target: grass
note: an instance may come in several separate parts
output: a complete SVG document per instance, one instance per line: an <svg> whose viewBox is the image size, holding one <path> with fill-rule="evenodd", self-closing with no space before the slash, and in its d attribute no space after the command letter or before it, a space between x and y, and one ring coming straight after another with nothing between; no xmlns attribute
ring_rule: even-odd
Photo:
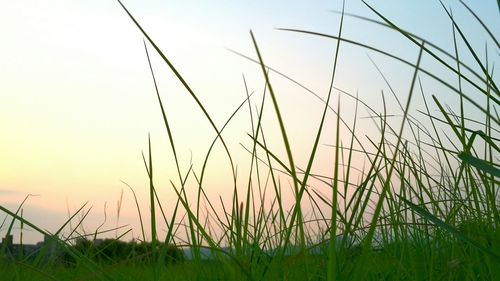
<svg viewBox="0 0 500 281"><path fill-rule="evenodd" d="M144 36L146 55L149 63L148 45L152 47L180 81L213 128L216 136L210 146L200 171L181 171L175 144L176 139L157 86L153 68L149 64L160 108L177 169L178 178L170 182L178 197L170 218L156 193L152 142L143 160L149 178L151 230L149 230L153 263L114 261L99 263L74 249L70 238L83 235L74 231L64 240L59 234L71 223L82 224L86 215L81 207L55 234L50 234L23 218L21 205L16 212L0 207L12 219L6 233L11 234L13 222L17 221L51 238L58 247L77 261L75 266L68 267L50 257L48 247L42 249L36 258L4 258L0 260L0 275L2 280L498 280L500 276L499 189L499 91L493 77L493 68L481 60L449 11L443 6L454 32L454 53L450 53L404 30L366 3L380 21L357 17L393 30L417 46L419 51L416 62L407 61L380 49L342 37L343 17L358 16L341 13L340 27L336 36L303 30L281 29L285 31L335 40L330 88L326 100L296 80L266 64L255 34L250 34L257 59L239 54L260 66L266 88L255 110L252 105L253 95L247 91L247 97L222 126L217 125L184 78L122 3L118 1ZM402 119L398 123L388 121L386 93L382 94L383 113L353 95L335 87L337 60L345 44L356 45L412 67L413 73L405 103L401 101L383 72L374 64L398 103ZM271 73L283 77L322 101L324 106L306 168L298 167L295 163L285 123L270 77ZM252 126L248 136L252 141L252 147L244 147L252 158L246 186L238 186L239 175L223 133L227 125L248 104ZM217 211L219 203L210 201L205 191L204 176L213 147L222 144L232 170L233 196L231 203L219 202L223 212ZM336 122L332 175L315 175L312 169L321 137L328 128L323 125L330 116ZM270 101L279 125L286 161L268 147L262 123L264 108ZM451 108L434 96L429 98L425 80L421 77L429 77L449 90L460 106L459 110ZM161 245L174 245L191 249L193 259L175 264L163 264L167 248ZM434 60L457 78L458 87L420 65L423 57ZM366 110L380 134L364 137L357 127L359 110ZM355 102L355 119L350 123L343 118L340 98ZM474 67L461 62L457 42L465 43L465 52L474 58ZM292 185L294 201L290 207L283 201L285 181ZM499 46L491 31L465 3L460 3L481 25L488 36ZM425 106L418 109L419 116L412 116L412 100L420 94ZM157 218L160 214L167 231L165 238L158 237ZM475 108L482 116L467 117L465 108ZM366 164L361 168L353 166L353 158L363 158ZM146 237L141 211L137 203L143 241ZM197 197L190 199L185 191L196 187ZM334 90L339 91L337 106L331 106ZM340 136L342 131L349 132L347 145ZM195 187L187 185L188 179L195 179ZM328 187L326 196L317 186ZM202 258L207 249L211 254L209 259ZM352 175L359 175L358 179L352 181ZM306 205L312 212L303 212ZM183 230L187 239L180 237Z"/></svg>

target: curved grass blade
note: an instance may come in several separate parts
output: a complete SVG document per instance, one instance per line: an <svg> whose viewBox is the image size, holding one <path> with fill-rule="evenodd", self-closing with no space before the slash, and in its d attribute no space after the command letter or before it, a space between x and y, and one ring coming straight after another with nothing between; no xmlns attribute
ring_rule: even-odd
<svg viewBox="0 0 500 281"><path fill-rule="evenodd" d="M475 241L469 238L456 229L435 216L428 211L421 207L402 197L399 198L408 205L412 209L419 214L424 218L438 226L444 229L459 239L469 244L484 253L491 256L493 258L498 262L500 262L500 257L498 254L491 251L487 248Z"/></svg>
<svg viewBox="0 0 500 281"><path fill-rule="evenodd" d="M482 171L490 174L495 177L500 178L500 169L494 166L488 161L483 160L473 156L469 153L465 152L462 152L458 154L459 158L466 163Z"/></svg>
<svg viewBox="0 0 500 281"><path fill-rule="evenodd" d="M98 265L87 257L82 255L68 247L65 242L57 238L57 236L52 235L40 228L34 224L14 213L2 206L0 206L0 210L11 216L15 219L23 222L23 223L39 233L50 239L50 241L56 244L66 251L67 253L77 260L82 261L83 265L91 272L101 273L95 276L100 280L112 281L115 280L110 274L106 272L99 269Z"/></svg>
<svg viewBox="0 0 500 281"><path fill-rule="evenodd" d="M296 182L297 175L295 165L292 154L290 145L284 124L282 116L280 112L277 100L274 91L270 82L268 74L256 41L252 31L250 33L260 64L263 73L270 93L275 111L279 124L284 144L289 162L291 172L294 179L293 183L296 200L295 208L297 209L297 216L299 231L299 237L302 249L305 249L305 236L303 227L302 222L302 214L300 205L299 188L297 180ZM285 239L285 243L287 243L288 239Z"/></svg>
<svg viewBox="0 0 500 281"><path fill-rule="evenodd" d="M466 4L463 0L459 0L459 1L474 17L481 25L495 43L498 49L499 47L500 49L500 44L496 38L490 30L473 10L468 6ZM499 6L500 9L500 2L498 2Z"/></svg>
<svg viewBox="0 0 500 281"><path fill-rule="evenodd" d="M470 44L466 37L461 30L448 9L445 7L441 0L440 1L440 2L443 8L449 17L453 24L453 25L458 32L461 37L463 41L466 45L469 51L472 55L476 61L476 62L480 67L484 74L487 78L488 84L493 87L493 92L497 94L497 96L500 96L500 93L498 88L486 68L479 58L477 54ZM497 104L500 104L497 98L491 97ZM489 95L489 93L483 89L483 91L487 95ZM467 80L469 79L464 79Z"/></svg>
<svg viewBox="0 0 500 281"><path fill-rule="evenodd" d="M189 85L178 71L170 61L153 41L142 27L137 21L123 4L120 0L117 0L118 2L130 18L153 47L163 60L169 67L184 87L189 93L199 107L200 108L220 139L223 146L229 159L234 176L235 172L234 163L233 161L227 145L221 135L220 131L216 125L208 112L196 95Z"/></svg>
<svg viewBox="0 0 500 281"><path fill-rule="evenodd" d="M338 38L337 36L316 32L293 29L282 28L278 30L280 30L301 33L329 38L337 40L341 40L345 42L382 54L388 57L392 58L405 64L412 67L416 67L413 63L382 50L376 48L369 45L352 40L344 38ZM420 68L420 72L425 74L434 79L454 92L460 95L460 91L453 86L449 83L445 81L441 78L425 69ZM476 107L476 108L484 113L487 113L483 106L473 99L467 96L463 96L463 98ZM469 80L468 82L480 91L491 98L496 104L500 104L500 101L491 96L490 94L481 87ZM500 125L500 118L492 118L496 123ZM461 76L465 80L468 78Z"/></svg>
<svg viewBox="0 0 500 281"><path fill-rule="evenodd" d="M441 58L433 52L426 47L425 47L423 43L418 41L413 38L391 21L384 16L363 0L361 0L365 5L382 19L388 24L398 31L412 42L418 46L426 51L426 53L430 55L444 66L450 70L458 75L461 75L459 72L447 63ZM486 72L487 77L489 77L488 81L490 81L493 83L487 72L482 64L475 53L463 34L456 24L454 25L459 33L483 71ZM488 95L487 91L475 83L467 77L462 75L463 79L472 85L477 89L486 95ZM494 101L498 104L500 104L500 101L494 97ZM500 95L496 86L495 88L497 95ZM445 9L449 16L449 11Z"/></svg>
<svg viewBox="0 0 500 281"><path fill-rule="evenodd" d="M139 218L140 222L142 236L143 238L144 243L146 240L145 234L143 221L142 217L141 212L136 194L133 188L127 183L122 180L120 181L127 186L132 192L138 213Z"/></svg>
<svg viewBox="0 0 500 281"><path fill-rule="evenodd" d="M417 41L420 41L445 55L446 56L456 61L462 67L466 69L480 81L486 85L487 81L473 69L464 63L465 62L460 61L454 56L450 53L444 49L429 41L424 38L417 35L406 30L401 29L407 34L412 37ZM397 29L387 23L376 20L366 17L350 13L345 13L345 15L365 21L383 26L390 29L397 30ZM333 9L332 13L341 13L338 11L334 11Z"/></svg>

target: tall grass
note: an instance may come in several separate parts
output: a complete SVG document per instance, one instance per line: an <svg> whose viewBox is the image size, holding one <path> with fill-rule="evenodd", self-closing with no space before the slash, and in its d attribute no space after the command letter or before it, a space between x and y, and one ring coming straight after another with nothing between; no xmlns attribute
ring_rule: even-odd
<svg viewBox="0 0 500 281"><path fill-rule="evenodd" d="M154 152L150 141L144 161L149 180L151 234L154 264L126 267L119 263L99 264L69 247L70 240L57 238L61 231L83 211L83 206L51 238L79 262L79 267L69 270L53 264L47 266L39 257L34 263L26 260L10 261L16 270L0 269L9 280L23 280L34 274L40 279L73 280L68 274L85 279L114 280L341 280L492 280L500 278L499 187L500 168L498 164L500 125L498 110L500 93L493 77L493 68L480 58L447 8L443 8L453 27L454 49L451 53L403 29L369 5L364 3L380 20L373 20L341 12L339 34L333 35L303 30L280 29L284 31L327 38L336 44L332 67L331 81L326 100L293 78L266 64L256 36L250 34L256 58L236 53L260 67L265 85L264 93L254 109L253 94L246 89L247 96L222 126L218 126L188 83L124 5L118 1L145 38L145 48L162 116L177 170L178 179L169 181L178 197L170 218L157 194L153 174ZM176 139L151 66L148 45L155 51L172 71L205 116L215 133L200 171L181 171L176 148ZM334 86L338 60L344 45L355 45L369 52L381 54L414 70L406 97L399 97L382 70L372 61L397 103L402 120L396 124L388 119L386 93L381 94L382 113L356 96ZM282 76L324 103L306 168L297 166L289 139L286 123L274 90L270 74ZM379 25L398 33L418 48L418 59L412 62L366 44L345 38L342 33L343 19L348 16ZM251 157L246 186L238 186L238 173L223 132L236 114L240 114L246 104L249 110L251 147L244 147ZM212 150L215 145L222 145L232 170L233 194L231 204L210 201L205 190L204 177ZM333 171L328 175L313 174L312 168L316 158L321 136L330 128L323 126L328 118L335 120ZM262 124L264 108L269 98L277 120L286 155L284 160L269 148ZM431 79L448 89L459 102L460 109L453 109L433 95L430 100L424 77ZM166 266L162 263L168 243L191 249L192 260L183 264ZM377 136L363 136L359 129L358 110L366 110L379 132ZM456 76L458 83L451 83L421 64L422 58L431 59ZM354 119L351 124L341 115L340 99L352 101L355 105ZM17 220L43 234L47 233L18 214L0 206L13 219L7 232L11 232L13 222ZM461 1L463 6L483 28L499 48L498 41L473 10ZM294 200L291 205L284 201L284 181L291 182ZM474 58L474 65L465 64L457 47L458 42L465 44L465 52ZM412 114L412 101L418 94L422 97L424 108L418 108L418 117ZM157 231L157 218L160 214L168 232L161 241ZM474 108L483 116L468 117L465 108ZM137 204L143 239L146 239L142 214ZM364 159L366 164L361 168L354 166L354 158ZM186 189L196 189L197 198L188 198ZM344 130L349 133L347 145L342 142L341 134ZM334 92L339 92L336 106L332 105ZM188 178L195 179L196 186L187 186ZM304 212L305 205L311 212ZM359 175L356 181L352 175Z"/></svg>

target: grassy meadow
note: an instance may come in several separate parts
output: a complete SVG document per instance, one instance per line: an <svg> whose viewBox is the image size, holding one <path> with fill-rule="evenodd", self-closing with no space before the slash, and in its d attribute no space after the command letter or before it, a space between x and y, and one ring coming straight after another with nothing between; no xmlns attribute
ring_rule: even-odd
<svg viewBox="0 0 500 281"><path fill-rule="evenodd" d="M304 30L281 29L298 35L327 38L335 44L329 92L325 95L310 90L300 78L287 76L286 72L266 65L265 51L259 47L258 34L249 33L254 52L252 58L237 54L258 66L266 88L257 102L247 90L247 97L224 124L216 124L196 94L171 61L124 5L119 1L124 11L143 34L145 51L156 92L150 97L157 99L179 176L169 181L177 196L175 205L165 207L156 192L154 151L151 142L143 155L144 163L149 180L149 210L137 209L141 226L139 242L120 258L113 256L118 252L109 251L119 241L109 242L106 247L78 247L78 241L91 241L108 231L125 236L131 229L119 228L85 234L69 229L85 222L84 206L70 216L56 233L47 233L42 225L35 225L23 217L21 210L30 207L22 202L16 211L0 206L0 210L6 217L1 226L10 235L15 223L47 236L49 241L33 256L3 254L0 260L0 281L43 280L349 280L500 280L500 212L499 208L500 148L500 92L494 80L495 68L473 48L460 26L468 23L455 22L451 12L443 6L454 35L453 49L445 50L403 29L367 4L377 21L340 12L340 28L334 35ZM150 58L157 54L182 84L212 127L215 136L200 171L182 170L177 156L176 137L162 99ZM335 87L335 77L339 71L337 60L344 44L358 46L365 52L383 56L413 70L407 93L394 93L385 72L379 71L389 91L378 91L379 105L375 106L358 98L357 94L343 91ZM312 127L317 128L306 166L299 167L290 145L289 133L270 76L285 79L308 92L312 99L320 99L323 105L321 117ZM418 48L415 60L409 61L375 47L343 37L343 19L351 16L391 30ZM208 160L214 147L221 147L226 153L234 185L226 188L232 192L232 202L210 200L204 184L204 175L210 164ZM224 130L234 117L246 110L252 123L248 136L253 142L247 149L251 160L249 172L238 170L224 136ZM328 174L316 174L313 169L322 137L327 131L333 133L331 160L333 170ZM263 123L264 107L271 108L278 123L283 153L278 153L268 146ZM494 46L490 56L498 56L500 45L491 29L463 2L462 6L480 24ZM367 115L379 134L367 136L359 127L360 118ZM422 66L422 60L432 60L446 71L446 78ZM425 84L430 79L449 93L446 100L441 99ZM341 99L354 104L354 119L344 118L347 109L340 106ZM183 259L170 259L175 248L183 253ZM288 205L283 198L291 189L294 201ZM400 110L396 120L386 112L388 108ZM423 106L415 109L413 99L423 99ZM460 57L472 57L474 65L465 64ZM392 96L399 102L388 104L385 99ZM187 196L187 190L196 190L197 197ZM2 245L2 253L7 253L7 247ZM157 231L166 228L165 236Z"/></svg>

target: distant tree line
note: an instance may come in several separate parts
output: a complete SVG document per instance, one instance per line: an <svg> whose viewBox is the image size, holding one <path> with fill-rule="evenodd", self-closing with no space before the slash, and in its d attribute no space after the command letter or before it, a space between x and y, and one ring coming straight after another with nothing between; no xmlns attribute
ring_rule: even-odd
<svg viewBox="0 0 500 281"><path fill-rule="evenodd" d="M122 262L128 264L150 264L158 261L158 259L163 257L162 261L165 265L178 263L184 261L184 254L182 250L172 245L166 245L162 243L156 243L154 250L152 243L140 242L133 241L129 242L113 239L107 239L96 242L85 239L79 239L61 257L63 262L68 265L74 265L78 263L74 256L69 253L70 251L79 255L85 256L98 263L113 263Z"/></svg>

